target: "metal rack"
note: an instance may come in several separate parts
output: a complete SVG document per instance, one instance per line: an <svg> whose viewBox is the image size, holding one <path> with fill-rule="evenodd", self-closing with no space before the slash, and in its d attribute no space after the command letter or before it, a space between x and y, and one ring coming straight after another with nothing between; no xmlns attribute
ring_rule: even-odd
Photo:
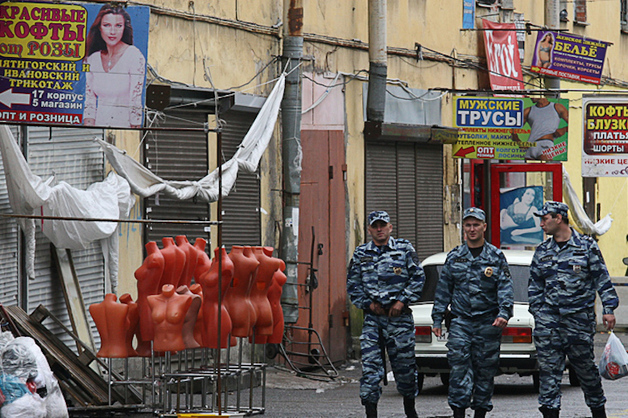
<svg viewBox="0 0 628 418"><path fill-rule="evenodd" d="M310 256L310 262L299 262L308 266L308 272L305 284L297 284L304 287L309 301L308 306L301 306L297 308L308 311L308 327L303 327L291 324L285 324L283 341L279 346L279 352L285 359L289 367L299 374L317 379L335 379L339 374L328 354L319 333L314 329L312 317L313 292L318 286L318 279L316 275L318 269L314 267L315 237L315 229L312 225L312 238ZM295 333L307 333L307 341L300 341L294 338ZM317 250L318 255L322 254L322 243Z"/></svg>

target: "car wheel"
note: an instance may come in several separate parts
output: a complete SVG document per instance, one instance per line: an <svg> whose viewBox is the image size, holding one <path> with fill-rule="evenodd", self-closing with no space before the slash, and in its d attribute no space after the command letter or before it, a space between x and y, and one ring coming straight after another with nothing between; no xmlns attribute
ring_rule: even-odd
<svg viewBox="0 0 628 418"><path fill-rule="evenodd" d="M418 373L417 378L417 384L419 393L421 392L424 384L424 380L425 376L423 373Z"/></svg>
<svg viewBox="0 0 628 418"><path fill-rule="evenodd" d="M440 379L443 385L445 386L449 386L450 374L448 373L440 373Z"/></svg>
<svg viewBox="0 0 628 418"><path fill-rule="evenodd" d="M540 386L540 380L539 373L537 372L532 374L534 391L537 393L539 392Z"/></svg>
<svg viewBox="0 0 628 418"><path fill-rule="evenodd" d="M568 373L569 381L570 385L574 387L578 387L580 386L580 382L578 377L575 371L572 367L568 367Z"/></svg>

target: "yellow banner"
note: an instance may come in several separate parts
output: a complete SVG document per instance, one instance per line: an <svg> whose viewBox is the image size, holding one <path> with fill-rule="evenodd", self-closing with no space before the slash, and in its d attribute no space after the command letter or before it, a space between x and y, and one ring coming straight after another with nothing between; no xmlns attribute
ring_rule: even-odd
<svg viewBox="0 0 628 418"><path fill-rule="evenodd" d="M20 2L5 2L0 5L0 56L10 58L22 58L56 60L81 60L85 54L85 45L87 14L86 8L76 5Z"/></svg>

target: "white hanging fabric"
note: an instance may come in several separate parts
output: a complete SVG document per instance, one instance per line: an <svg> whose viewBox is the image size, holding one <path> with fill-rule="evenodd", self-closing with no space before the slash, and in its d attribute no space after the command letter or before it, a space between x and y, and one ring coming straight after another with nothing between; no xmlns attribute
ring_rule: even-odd
<svg viewBox="0 0 628 418"><path fill-rule="evenodd" d="M108 160L117 173L127 180L133 192L144 198L162 192L171 197L183 200L195 197L206 202L212 202L218 200L218 190L219 172L217 168L201 180L173 181L162 179L140 164L122 150L99 139L95 139L103 149ZM251 173L256 171L260 160L269 143L273 133L277 119L285 85L285 74L282 74L266 100L255 120L231 159L222 165L222 197L227 196L235 183L239 169Z"/></svg>
<svg viewBox="0 0 628 418"><path fill-rule="evenodd" d="M607 232L610 228L613 220L610 213L596 223L593 223L586 213L574 189L569 176L564 166L563 167L563 197L571 212L571 218L582 232L588 235L592 235L594 234L600 236Z"/></svg>
<svg viewBox="0 0 628 418"><path fill-rule="evenodd" d="M112 172L104 181L92 184L85 190L79 190L64 182L51 186L54 180L51 176L46 182L32 173L8 126L2 125L0 129L0 144L10 204L15 214L60 217L109 219L128 218L135 199L126 180ZM110 222L38 220L19 218L18 223L25 232L27 244L27 275L31 278L35 277L34 263L35 245L35 224L39 226L47 238L58 248L77 250L86 249L93 241L116 239L118 222ZM109 254L105 254L105 261L116 264L108 264L109 280L114 288L117 281L117 255L118 247L109 245Z"/></svg>

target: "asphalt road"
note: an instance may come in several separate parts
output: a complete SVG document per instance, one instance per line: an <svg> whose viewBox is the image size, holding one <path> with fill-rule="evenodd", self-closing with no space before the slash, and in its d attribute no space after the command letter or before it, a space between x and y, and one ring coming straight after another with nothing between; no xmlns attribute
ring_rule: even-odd
<svg viewBox="0 0 628 418"><path fill-rule="evenodd" d="M297 376L289 371L271 368L268 371L265 398L265 416L276 418L315 417L364 417L364 411L359 400L359 378L361 374L359 362L352 362L339 369L340 377L332 381L317 381ZM494 408L487 416L492 417L527 418L541 415L538 410L537 395L534 391L531 377L521 377L514 375L503 375L496 378L495 394L493 398ZM451 417L452 413L447 403L447 392L438 377L426 377L422 392L416 402L419 417ZM607 410L609 418L628 417L628 377L614 381L602 380L608 401ZM591 414L584 401L580 387L570 387L566 373L563 379L563 395L561 417L590 417ZM383 394L378 406L380 417L393 418L404 418L401 396L396 391L394 382L383 388ZM596 351L598 360L606 341L608 334L597 334L596 339ZM628 336L620 335L624 343L628 347ZM467 416L472 418L472 412L468 411ZM255 393L255 397L259 400L259 393Z"/></svg>

